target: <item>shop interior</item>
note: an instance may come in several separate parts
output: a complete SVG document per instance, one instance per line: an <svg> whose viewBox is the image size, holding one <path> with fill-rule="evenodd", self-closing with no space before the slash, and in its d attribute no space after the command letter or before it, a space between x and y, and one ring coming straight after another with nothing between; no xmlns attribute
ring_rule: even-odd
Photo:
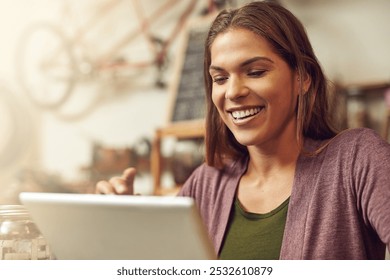
<svg viewBox="0 0 390 280"><path fill-rule="evenodd" d="M116 1L112 0L60 1L30 0L28 6L23 0L1 0L0 8L0 204L18 204L18 193L27 191L38 192L93 193L97 181L119 175L127 166L136 166L138 171L135 183L135 192L145 195L174 195L193 170L203 162L204 114L202 64L202 41L210 21L219 9L241 5L249 0L216 1L200 0L171 1L137 0ZM390 0L279 0L281 4L288 8L304 23L314 48L333 89L333 112L340 128L361 127L372 127L385 139L390 141L390 16Z"/></svg>

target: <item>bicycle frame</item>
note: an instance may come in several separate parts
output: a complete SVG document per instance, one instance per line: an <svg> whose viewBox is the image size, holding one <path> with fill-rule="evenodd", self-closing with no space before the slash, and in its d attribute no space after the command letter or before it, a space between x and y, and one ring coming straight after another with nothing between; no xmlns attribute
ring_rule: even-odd
<svg viewBox="0 0 390 280"><path fill-rule="evenodd" d="M179 2L179 0L167 0L162 6L157 9L148 17L146 17L139 0L131 0L134 8L138 17L139 27L129 32L122 38L111 46L107 51L99 55L98 60L93 62L93 66L99 70L110 70L120 68L143 68L155 65L159 67L163 64L167 52L169 48L179 32L183 27L183 23L193 11L196 4L197 0L190 0L184 11L180 15L179 19L163 44L161 49L157 49L155 44L153 41L149 31L151 27L158 19ZM153 59L148 61L143 61L132 63L128 61L115 61L112 59L116 54L130 43L141 35L144 35L152 49ZM87 22L81 27L75 31L74 36L70 39L70 44L75 45L82 42L88 32L97 25L97 24L103 17L107 17L113 9L125 0L109 0L102 4Z"/></svg>

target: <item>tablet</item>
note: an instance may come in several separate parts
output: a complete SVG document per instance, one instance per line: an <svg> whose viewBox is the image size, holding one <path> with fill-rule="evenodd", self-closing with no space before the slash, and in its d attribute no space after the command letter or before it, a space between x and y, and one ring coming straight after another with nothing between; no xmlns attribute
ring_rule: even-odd
<svg viewBox="0 0 390 280"><path fill-rule="evenodd" d="M20 194L20 201L26 207L57 259L74 260L89 259L87 260L132 259L142 260L149 259L215 259L216 257L210 241L193 199L188 197L134 196L51 193L25 193Z"/></svg>

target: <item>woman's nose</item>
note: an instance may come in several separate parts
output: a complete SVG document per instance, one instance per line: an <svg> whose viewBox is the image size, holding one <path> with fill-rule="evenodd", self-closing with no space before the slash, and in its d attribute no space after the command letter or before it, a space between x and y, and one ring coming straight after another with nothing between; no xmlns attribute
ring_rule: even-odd
<svg viewBox="0 0 390 280"><path fill-rule="evenodd" d="M248 95L249 94L249 90L247 86L245 84L243 80L237 77L231 77L229 80L227 89L226 90L225 95L225 99L227 99L234 100Z"/></svg>

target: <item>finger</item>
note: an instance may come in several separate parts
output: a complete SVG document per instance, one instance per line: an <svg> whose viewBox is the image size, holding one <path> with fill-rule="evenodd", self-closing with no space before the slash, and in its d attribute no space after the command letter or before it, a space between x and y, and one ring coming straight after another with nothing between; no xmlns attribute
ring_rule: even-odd
<svg viewBox="0 0 390 280"><path fill-rule="evenodd" d="M113 188L113 192L116 194L126 193L127 192L127 188L126 181L120 177L112 177L109 181L109 182Z"/></svg>
<svg viewBox="0 0 390 280"><path fill-rule="evenodd" d="M114 194L115 192L114 188L113 187L109 182L105 181L99 181L96 185L96 186L95 190L96 194Z"/></svg>
<svg viewBox="0 0 390 280"><path fill-rule="evenodd" d="M133 193L134 185L134 181L136 174L136 169L132 167L125 169L121 177L122 178L124 179L128 188L131 193Z"/></svg>

